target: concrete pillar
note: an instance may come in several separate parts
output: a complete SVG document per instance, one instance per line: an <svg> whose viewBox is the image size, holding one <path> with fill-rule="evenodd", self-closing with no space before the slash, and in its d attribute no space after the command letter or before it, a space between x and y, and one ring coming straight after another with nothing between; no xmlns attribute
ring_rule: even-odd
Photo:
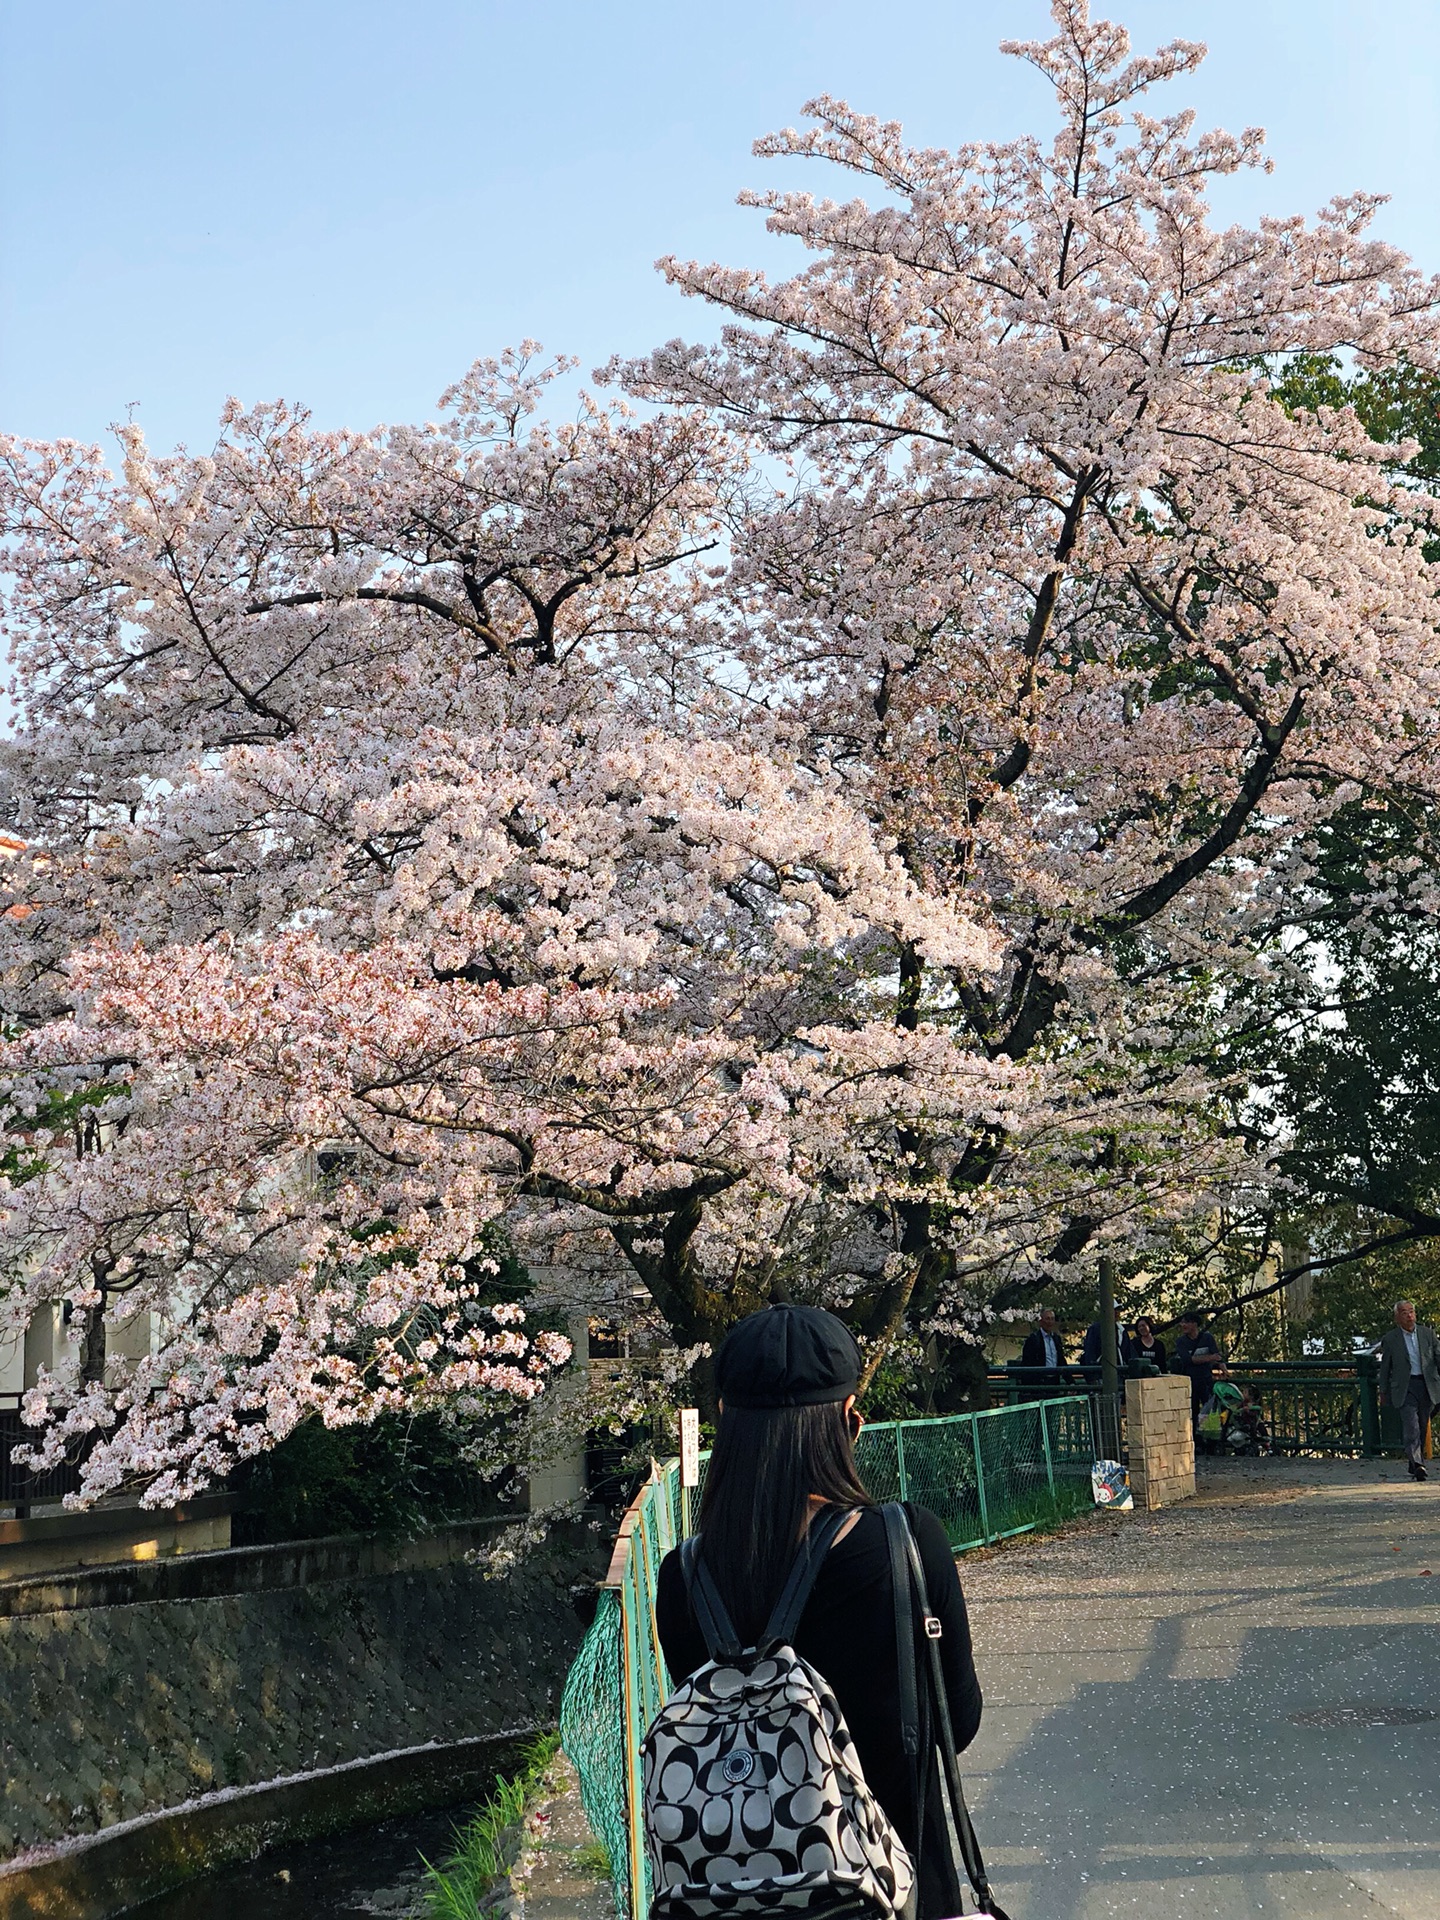
<svg viewBox="0 0 1440 1920"><path fill-rule="evenodd" d="M113 1306L107 1318L107 1362L122 1362L151 1358L158 1349L158 1324L156 1316L148 1309L133 1310L126 1315L126 1303L123 1295Z"/></svg>
<svg viewBox="0 0 1440 1920"><path fill-rule="evenodd" d="M58 1302L47 1302L37 1308L27 1328L24 1341L23 1376L25 1388L34 1385L42 1368L52 1372L64 1356L66 1337L62 1305Z"/></svg>
<svg viewBox="0 0 1440 1920"><path fill-rule="evenodd" d="M22 1391L24 1340L22 1331L17 1330L0 1336L0 1395L14 1395Z"/></svg>
<svg viewBox="0 0 1440 1920"><path fill-rule="evenodd" d="M529 1510L539 1511L582 1499L586 1491L584 1432L579 1430L579 1402L587 1383L588 1317L582 1311L570 1315L568 1330L576 1354L566 1374L548 1389L536 1412L527 1479Z"/></svg>

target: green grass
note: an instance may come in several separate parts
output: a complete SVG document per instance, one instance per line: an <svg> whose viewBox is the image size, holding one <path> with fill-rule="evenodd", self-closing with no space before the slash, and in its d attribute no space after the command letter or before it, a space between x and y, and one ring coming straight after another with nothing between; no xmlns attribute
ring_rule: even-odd
<svg viewBox="0 0 1440 1920"><path fill-rule="evenodd" d="M426 1920L476 1920L483 1896L508 1869L507 1840L537 1796L559 1746L558 1733L539 1736L526 1750L520 1770L511 1778L498 1782L494 1792L456 1834L455 1850L440 1867L425 1861L426 1875L425 1908Z"/></svg>
<svg viewBox="0 0 1440 1920"><path fill-rule="evenodd" d="M593 1839L573 1851L573 1858L577 1872L588 1878L607 1881L611 1880L613 1872L609 1851L601 1841Z"/></svg>
<svg viewBox="0 0 1440 1920"><path fill-rule="evenodd" d="M1084 1481L1057 1480L1055 1495L1043 1486L1028 1492L1013 1494L992 1504L988 1513L992 1537L1000 1537L1022 1530L1044 1533L1052 1530L1094 1506L1088 1475ZM969 1551L988 1543L978 1533L978 1513L945 1514L942 1502L931 1500L939 1510L956 1551Z"/></svg>
<svg viewBox="0 0 1440 1920"><path fill-rule="evenodd" d="M1079 1481L1057 1481L1057 1497L1052 1497L1048 1490L1037 1490L1032 1494L1008 1500L989 1515L993 1532L990 1541L973 1535L956 1541L953 1528L947 1528L956 1554L975 1552L1016 1537L1042 1537L1061 1530L1077 1517L1095 1510L1088 1478L1082 1485Z"/></svg>

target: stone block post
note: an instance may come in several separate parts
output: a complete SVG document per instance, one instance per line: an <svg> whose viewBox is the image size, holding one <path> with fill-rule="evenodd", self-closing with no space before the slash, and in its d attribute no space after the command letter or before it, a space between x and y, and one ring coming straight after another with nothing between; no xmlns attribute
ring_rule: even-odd
<svg viewBox="0 0 1440 1920"><path fill-rule="evenodd" d="M1152 1510L1196 1494L1190 1379L1180 1374L1129 1378L1126 1382L1127 1423L1129 1442L1129 1478L1135 1507Z"/></svg>

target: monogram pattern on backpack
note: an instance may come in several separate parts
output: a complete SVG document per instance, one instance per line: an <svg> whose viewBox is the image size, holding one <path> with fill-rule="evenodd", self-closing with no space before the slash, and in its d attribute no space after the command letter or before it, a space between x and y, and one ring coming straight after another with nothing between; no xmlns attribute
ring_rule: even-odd
<svg viewBox="0 0 1440 1920"><path fill-rule="evenodd" d="M680 1686L655 1718L643 1742L644 1808L656 1914L674 1920L754 1913L893 1916L906 1905L913 1879L911 1859L869 1789L839 1706L824 1679L785 1644L752 1659L711 1661Z"/></svg>

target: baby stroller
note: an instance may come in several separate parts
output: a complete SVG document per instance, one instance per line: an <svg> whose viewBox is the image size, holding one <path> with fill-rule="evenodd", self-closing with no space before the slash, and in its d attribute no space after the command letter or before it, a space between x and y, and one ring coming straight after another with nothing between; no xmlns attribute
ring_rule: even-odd
<svg viewBox="0 0 1440 1920"><path fill-rule="evenodd" d="M1271 1433L1250 1387L1240 1388L1229 1382L1216 1382L1213 1397L1219 1408L1224 1454L1245 1457L1259 1457L1272 1451Z"/></svg>

